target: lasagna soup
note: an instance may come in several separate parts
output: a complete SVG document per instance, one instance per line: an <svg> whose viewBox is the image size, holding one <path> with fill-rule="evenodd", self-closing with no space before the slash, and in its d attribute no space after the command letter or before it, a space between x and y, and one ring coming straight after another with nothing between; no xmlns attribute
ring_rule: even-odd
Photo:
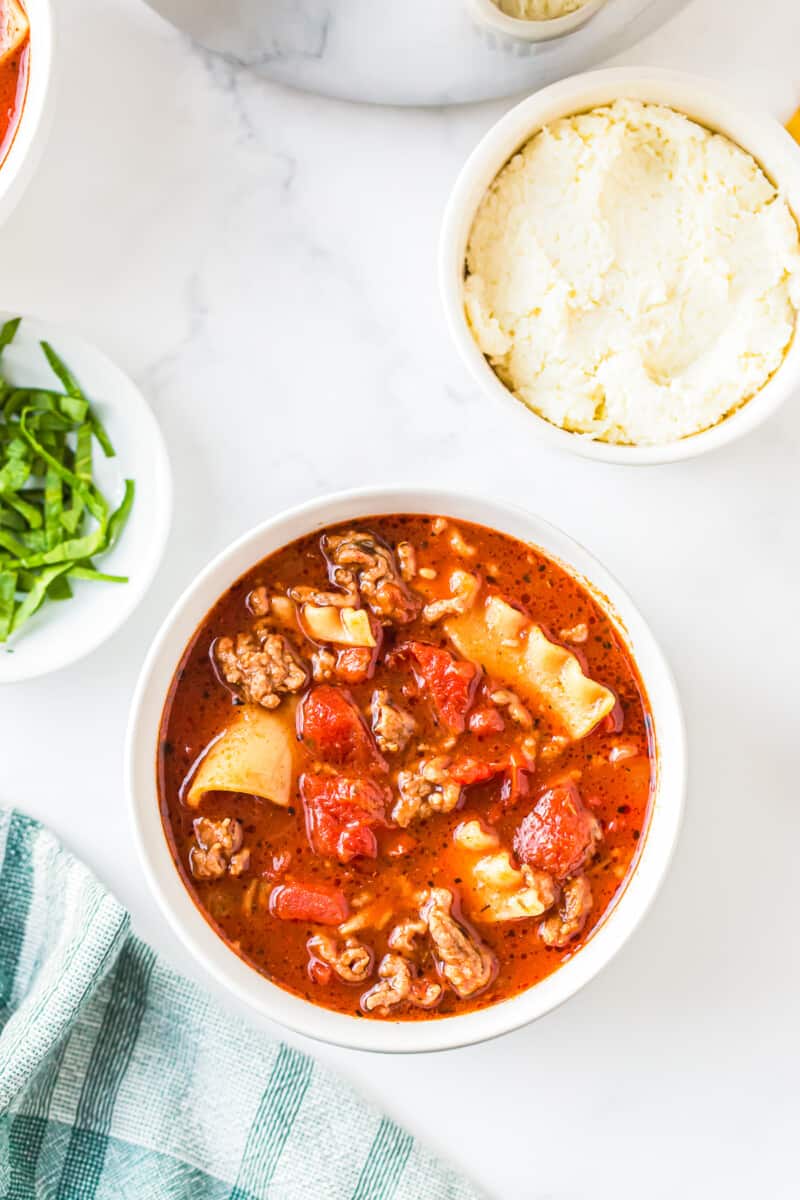
<svg viewBox="0 0 800 1200"><path fill-rule="evenodd" d="M29 48L29 26L25 10L17 0L0 0L0 165L5 158L16 131L27 88Z"/></svg>
<svg viewBox="0 0 800 1200"><path fill-rule="evenodd" d="M223 595L192 638L174 677L162 717L157 768L163 820L176 865L201 911L239 956L278 985L327 1008L374 1019L420 1019L466 1012L510 997L539 982L579 949L625 885L646 827L656 765L647 702L637 670L612 620L587 588L542 552L498 532L437 516L397 515L358 520L300 538L258 564Z"/></svg>

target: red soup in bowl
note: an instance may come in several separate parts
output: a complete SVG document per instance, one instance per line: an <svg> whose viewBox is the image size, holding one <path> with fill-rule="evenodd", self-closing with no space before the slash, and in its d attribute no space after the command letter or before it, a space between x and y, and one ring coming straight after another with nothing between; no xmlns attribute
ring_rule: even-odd
<svg viewBox="0 0 800 1200"><path fill-rule="evenodd" d="M450 1016L493 1005L535 985L580 950L627 884L646 830L657 769L648 701L635 665L610 616L588 588L544 553L505 534L439 516L398 515L359 519L299 538L254 566L221 597L195 632L173 678L161 720L157 769L163 823L178 871L206 919L240 957L275 983L317 1005L378 1020Z"/></svg>
<svg viewBox="0 0 800 1200"><path fill-rule="evenodd" d="M24 7L18 0L0 0L0 165L6 156L15 134L24 103L27 88L30 35L28 20Z"/></svg>

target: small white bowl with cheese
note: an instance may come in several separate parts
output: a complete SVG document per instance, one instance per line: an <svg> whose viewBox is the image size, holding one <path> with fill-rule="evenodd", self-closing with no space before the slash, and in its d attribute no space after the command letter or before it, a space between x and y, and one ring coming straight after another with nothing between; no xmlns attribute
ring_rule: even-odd
<svg viewBox="0 0 800 1200"><path fill-rule="evenodd" d="M463 167L445 212L440 245L440 284L448 325L463 359L488 396L500 399L543 442L584 456L617 463L650 464L689 458L726 444L758 425L794 392L800 394L800 148L774 118L745 110L725 90L705 80L675 72L624 68L599 71L561 81L520 103L489 131Z"/></svg>
<svg viewBox="0 0 800 1200"><path fill-rule="evenodd" d="M609 0L471 0L472 14L480 24L500 36L530 42L542 42L566 36L578 30L606 4Z"/></svg>

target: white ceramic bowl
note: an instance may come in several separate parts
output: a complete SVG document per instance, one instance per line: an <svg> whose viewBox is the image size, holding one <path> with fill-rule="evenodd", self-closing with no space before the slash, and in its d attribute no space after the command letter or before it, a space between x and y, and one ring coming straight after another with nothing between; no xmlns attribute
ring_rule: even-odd
<svg viewBox="0 0 800 1200"><path fill-rule="evenodd" d="M539 20L515 18L505 13L491 0L471 0L471 8L476 19L487 28L503 36L530 42L542 42L565 36L580 28L606 4L609 0L587 0L577 9L560 17Z"/></svg>
<svg viewBox="0 0 800 1200"><path fill-rule="evenodd" d="M146 876L164 914L181 941L215 979L262 1014L310 1037L363 1050L404 1052L438 1050L478 1042L504 1033L538 1018L574 994L606 965L640 922L666 872L679 829L685 788L685 740L680 705L670 671L648 628L624 591L590 554L564 534L532 514L498 501L435 490L389 488L382 490L358 490L319 499L271 518L236 541L205 568L180 598L157 635L142 670L134 696L126 744L126 786L134 829ZM589 583L613 615L638 664L650 700L658 752L657 784L650 821L637 866L621 898L584 947L553 974L523 994L478 1012L419 1022L361 1019L318 1007L274 985L237 957L207 923L186 889L174 865L162 826L156 783L156 751L161 713L173 672L192 634L220 595L257 561L300 536L334 522L389 512L439 513L486 525L540 547Z"/></svg>
<svg viewBox="0 0 800 1200"><path fill-rule="evenodd" d="M53 107L53 86L54 21L50 0L23 0L30 24L30 54L27 92L15 134L7 155L0 168L0 222L5 220L19 200L33 173L46 143Z"/></svg>
<svg viewBox="0 0 800 1200"><path fill-rule="evenodd" d="M159 427L142 394L129 377L100 351L61 327L25 316L13 343L3 353L3 372L19 385L58 386L40 348L40 339L48 340L75 375L103 421L117 453L114 458L106 458L95 441L93 454L96 479L113 508L121 501L126 477L136 482L134 505L120 539L109 553L95 559L98 570L130 577L126 584L73 580L74 598L63 603L46 603L17 635L0 648L0 685L45 675L81 659L115 633L142 600L161 562L171 521L172 485L168 458ZM0 313L0 324L14 314Z"/></svg>
<svg viewBox="0 0 800 1200"><path fill-rule="evenodd" d="M796 216L800 217L800 147L773 117L743 108L727 90L700 77L659 69L619 68L578 75L541 90L520 103L491 128L468 159L457 180L444 215L439 248L440 289L447 322L461 357L490 401L499 400L527 427L528 435L551 446L589 458L624 464L643 465L688 459L730 443L761 424L790 395L800 393L800 336L795 336L780 368L759 392L733 414L714 427L684 439L658 446L630 446L609 444L558 428L526 407L501 382L475 342L465 316L463 296L465 250L476 211L488 187L509 158L547 123L624 97L671 106L705 126L726 135L755 158L782 193Z"/></svg>

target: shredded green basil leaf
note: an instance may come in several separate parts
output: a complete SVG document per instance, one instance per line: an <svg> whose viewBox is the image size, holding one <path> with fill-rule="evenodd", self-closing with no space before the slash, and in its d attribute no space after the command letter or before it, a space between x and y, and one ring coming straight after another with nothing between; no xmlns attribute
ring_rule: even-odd
<svg viewBox="0 0 800 1200"><path fill-rule="evenodd" d="M127 576L108 574L97 568L94 560L110 550L119 538L133 506L135 492L133 480L126 480L123 498L114 511L94 479L93 444L95 440L108 458L116 454L103 424L74 374L49 343L41 342L42 351L61 388L24 387L4 375L2 353L13 342L22 320L16 317L0 326L0 643L17 634L45 602L69 600L73 594L71 579L99 583L127 583Z"/></svg>

